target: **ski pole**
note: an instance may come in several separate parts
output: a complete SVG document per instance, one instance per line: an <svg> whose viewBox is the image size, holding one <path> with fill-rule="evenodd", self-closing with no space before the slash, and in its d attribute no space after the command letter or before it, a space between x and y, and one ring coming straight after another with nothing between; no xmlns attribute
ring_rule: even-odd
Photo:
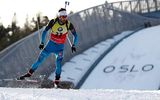
<svg viewBox="0 0 160 100"><path fill-rule="evenodd" d="M67 39L71 47L72 47L72 44L67 34Z"/></svg>
<svg viewBox="0 0 160 100"><path fill-rule="evenodd" d="M67 34L67 39L71 47L72 47L72 44ZM65 9L67 8L67 4L69 7L69 2L67 1L65 1Z"/></svg>
<svg viewBox="0 0 160 100"><path fill-rule="evenodd" d="M69 7L69 2L67 1L65 1L65 10L68 4Z"/></svg>
<svg viewBox="0 0 160 100"><path fill-rule="evenodd" d="M37 23L38 32L39 42L40 40L40 32L39 25L40 19L38 17L39 17L37 13Z"/></svg>

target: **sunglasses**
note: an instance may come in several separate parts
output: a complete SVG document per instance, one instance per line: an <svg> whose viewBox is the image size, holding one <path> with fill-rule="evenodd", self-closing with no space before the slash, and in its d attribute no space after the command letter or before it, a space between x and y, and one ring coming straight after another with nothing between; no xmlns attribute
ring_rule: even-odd
<svg viewBox="0 0 160 100"><path fill-rule="evenodd" d="M64 18L63 19L67 18L67 16L60 16L60 18Z"/></svg>

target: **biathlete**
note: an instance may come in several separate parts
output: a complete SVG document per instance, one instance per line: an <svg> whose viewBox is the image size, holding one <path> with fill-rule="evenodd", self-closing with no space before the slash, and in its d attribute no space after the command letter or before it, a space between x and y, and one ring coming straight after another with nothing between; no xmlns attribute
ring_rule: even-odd
<svg viewBox="0 0 160 100"><path fill-rule="evenodd" d="M67 18L67 14L66 9L62 8L61 8L58 13L58 17L54 19L50 20L49 24L47 25L42 33L41 37L41 41L39 47L42 51L40 53L38 58L35 63L33 63L31 67L27 73L19 77L18 79L23 80L27 77L28 77L32 76L33 72L37 69L44 59L45 59L50 55L48 54L54 53L56 58L55 63L56 67L55 72L55 80L53 80L55 84L58 84L60 80L61 74L61 63L63 58L64 44L66 40L69 29L74 37L73 39L73 43L71 47L72 52L76 52L76 47L78 39L78 37L75 29L73 25ZM50 30L51 28L50 37L50 38L46 45L44 45L45 43L45 38L48 30Z"/></svg>

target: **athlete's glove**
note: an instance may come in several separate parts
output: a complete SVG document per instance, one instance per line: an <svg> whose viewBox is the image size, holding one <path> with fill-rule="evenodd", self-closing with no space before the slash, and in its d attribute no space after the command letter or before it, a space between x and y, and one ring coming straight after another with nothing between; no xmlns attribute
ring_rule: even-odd
<svg viewBox="0 0 160 100"><path fill-rule="evenodd" d="M44 44L42 42L39 46L39 48L41 51L44 47Z"/></svg>
<svg viewBox="0 0 160 100"><path fill-rule="evenodd" d="M76 52L76 48L74 44L73 44L71 48L73 54L73 52Z"/></svg>

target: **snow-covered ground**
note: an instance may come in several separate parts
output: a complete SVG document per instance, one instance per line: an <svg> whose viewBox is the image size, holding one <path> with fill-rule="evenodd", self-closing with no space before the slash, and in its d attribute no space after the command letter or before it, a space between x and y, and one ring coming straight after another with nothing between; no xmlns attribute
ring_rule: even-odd
<svg viewBox="0 0 160 100"><path fill-rule="evenodd" d="M70 90L52 89L34 89L24 88L26 89L20 88L0 88L0 100L160 100L160 91L147 91L129 90L116 90L98 89L99 90L93 89L86 89L74 90Z"/></svg>
<svg viewBox="0 0 160 100"><path fill-rule="evenodd" d="M156 90L160 88L160 45L159 47L160 39L160 26L156 26L154 27L148 28L137 32L131 36L125 39L120 43L109 53L105 56L103 60L98 64L84 83L82 87L82 88L91 89L101 89L99 88L106 89L143 89L148 90L148 89L152 90Z"/></svg>
<svg viewBox="0 0 160 100"><path fill-rule="evenodd" d="M158 90L160 83L160 66L159 68L160 62L160 46L158 45L160 42L160 33L159 35L160 26L156 26L151 28L145 29L138 32L125 39L116 46L112 51L107 54L104 58L96 67L84 83L80 89L73 89L68 90L56 89L47 89L25 88L0 88L0 100L160 100L160 91ZM111 39L107 40L100 43L96 45L92 48L77 56L72 59L64 65L62 78L71 80L76 83L78 78L81 78L89 67L90 67L97 58L114 43L126 35L122 34ZM72 71L75 74L71 74ZM78 63L77 59L79 58ZM53 75L50 76L53 78Z"/></svg>

